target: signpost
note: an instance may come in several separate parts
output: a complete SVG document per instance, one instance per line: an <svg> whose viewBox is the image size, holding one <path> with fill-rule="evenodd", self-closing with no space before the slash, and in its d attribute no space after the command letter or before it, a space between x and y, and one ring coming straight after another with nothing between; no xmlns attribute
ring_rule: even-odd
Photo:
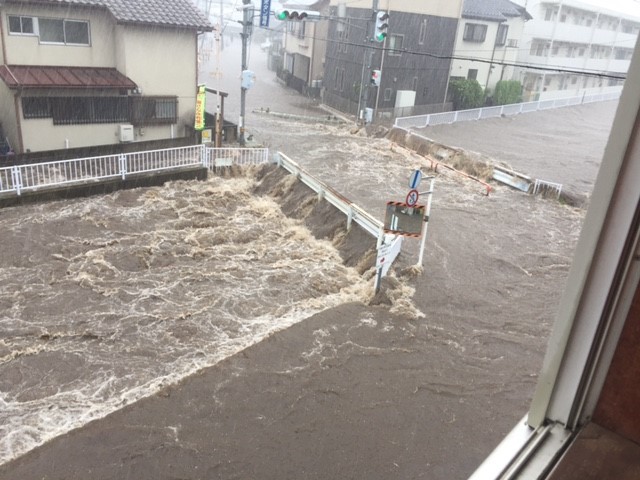
<svg viewBox="0 0 640 480"><path fill-rule="evenodd" d="M260 27L267 28L269 27L269 23L271 7L271 0L262 0L261 4L260 15Z"/></svg>
<svg viewBox="0 0 640 480"><path fill-rule="evenodd" d="M206 85L203 84L198 86L198 90L196 98L195 116L195 120L194 129L200 131L204 129L205 125L205 114L206 92Z"/></svg>
<svg viewBox="0 0 640 480"><path fill-rule="evenodd" d="M411 207L415 206L417 203L419 199L419 192L415 189L411 189L407 195L406 200L406 204Z"/></svg>

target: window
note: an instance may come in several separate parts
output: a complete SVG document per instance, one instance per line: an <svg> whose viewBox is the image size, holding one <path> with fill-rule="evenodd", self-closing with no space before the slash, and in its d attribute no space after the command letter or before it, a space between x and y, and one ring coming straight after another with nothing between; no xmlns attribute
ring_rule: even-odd
<svg viewBox="0 0 640 480"><path fill-rule="evenodd" d="M166 124L173 124L177 122L177 97L132 97L131 116L131 122L137 125Z"/></svg>
<svg viewBox="0 0 640 480"><path fill-rule="evenodd" d="M8 16L9 26L9 34L35 35L34 22L34 18L30 17L16 16Z"/></svg>
<svg viewBox="0 0 640 480"><path fill-rule="evenodd" d="M51 111L48 97L22 97L22 105L23 115L25 119L51 118Z"/></svg>
<svg viewBox="0 0 640 480"><path fill-rule="evenodd" d="M391 34L388 38L389 40L388 47L390 50L388 55L393 55L398 56L402 55L403 43L404 39L404 35L397 35Z"/></svg>
<svg viewBox="0 0 640 480"><path fill-rule="evenodd" d="M384 101L391 101L392 97L392 89L390 88L386 88L384 91Z"/></svg>
<svg viewBox="0 0 640 480"><path fill-rule="evenodd" d="M412 82L412 90L417 92L418 82L418 77L413 77Z"/></svg>
<svg viewBox="0 0 640 480"><path fill-rule="evenodd" d="M506 40L508 32L508 25L501 24L498 27L496 38L496 46L502 46L506 44Z"/></svg>
<svg viewBox="0 0 640 480"><path fill-rule="evenodd" d="M473 42L484 42L486 35L487 29L487 25L467 23L464 30L463 40Z"/></svg>
<svg viewBox="0 0 640 480"><path fill-rule="evenodd" d="M476 80L477 78L478 70L476 69L470 69L468 70L467 79L472 80Z"/></svg>
<svg viewBox="0 0 640 480"><path fill-rule="evenodd" d="M418 43L421 45L423 45L425 41L426 37L427 20L425 19L424 19L421 24L420 29Z"/></svg>
<svg viewBox="0 0 640 480"><path fill-rule="evenodd" d="M138 97L116 96L103 96L101 97L22 97L23 115L25 119L32 119L53 118L53 125L64 125L132 122L140 125L177 123L177 97Z"/></svg>
<svg viewBox="0 0 640 480"><path fill-rule="evenodd" d="M68 44L75 45L89 45L89 23L82 21L68 20L45 18L38 18L40 41L44 43Z"/></svg>
<svg viewBox="0 0 640 480"><path fill-rule="evenodd" d="M547 8L545 14L545 21L550 21L554 12L552 8Z"/></svg>
<svg viewBox="0 0 640 480"><path fill-rule="evenodd" d="M340 69L336 67L335 73L334 84L334 88L337 90L339 90L339 73Z"/></svg>

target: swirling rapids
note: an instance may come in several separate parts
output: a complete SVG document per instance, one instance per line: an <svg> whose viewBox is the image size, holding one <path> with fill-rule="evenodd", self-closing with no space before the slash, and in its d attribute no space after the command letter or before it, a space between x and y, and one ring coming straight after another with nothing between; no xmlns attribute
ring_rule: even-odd
<svg viewBox="0 0 640 480"><path fill-rule="evenodd" d="M316 240L299 222L286 218L272 198L252 195L253 177L225 179L214 177L205 182L175 182L162 187L122 191L111 195L0 210L4 254L0 258L0 462L7 461L56 436L102 416L235 353L275 332L320 311L344 302L365 299L372 288L354 270L344 266L337 251L329 242Z"/></svg>

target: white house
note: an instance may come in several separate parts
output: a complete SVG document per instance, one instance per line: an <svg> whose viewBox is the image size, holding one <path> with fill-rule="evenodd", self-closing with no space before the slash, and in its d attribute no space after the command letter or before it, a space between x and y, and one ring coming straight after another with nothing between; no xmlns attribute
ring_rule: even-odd
<svg viewBox="0 0 640 480"><path fill-rule="evenodd" d="M525 24L531 17L524 8L508 0L465 0L463 7L461 19L458 29L454 53L455 58L452 64L451 77L456 78L465 78L477 80L483 88L487 88L492 91L499 80L511 80L514 72L514 67L507 65L516 63L519 48Z"/></svg>
<svg viewBox="0 0 640 480"><path fill-rule="evenodd" d="M197 37L199 32L213 30L209 23L189 0L68 0L62 1L0 0L0 124L13 149L18 152L38 151L116 143L122 141L152 140L184 136L193 125L197 79Z"/></svg>

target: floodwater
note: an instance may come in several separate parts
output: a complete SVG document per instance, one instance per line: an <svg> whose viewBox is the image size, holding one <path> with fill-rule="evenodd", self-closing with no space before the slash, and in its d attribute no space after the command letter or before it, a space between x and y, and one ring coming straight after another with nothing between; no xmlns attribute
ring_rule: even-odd
<svg viewBox="0 0 640 480"><path fill-rule="evenodd" d="M370 300L371 276L344 266L332 244L314 239L298 222L285 217L274 200L253 194L253 174L236 178L213 178L206 182L183 182L92 198L1 210L0 220L6 254L0 260L0 462L9 460L48 440L150 394L318 312L333 307L330 316L348 315L344 302ZM415 268L419 242L408 239L395 269L384 284L394 312L406 320L406 324L377 319L377 351L391 354L396 346L384 344L385 334L393 331L406 350L388 374L395 377L398 372L416 385L412 401L433 414L421 444L410 440L412 471L422 471L429 479L464 478L453 474L445 457L465 452L465 475L470 473L527 410L586 211L496 185L489 197L480 184L445 170L436 174L423 270ZM387 140L367 137L347 126L289 120L257 113L248 115L247 130L262 143L288 155L381 220L387 200L404 201L412 169L429 167L427 160ZM612 113L602 114L600 108L578 107L545 112L544 123L563 125L562 133L545 139L545 144L564 144L568 124L580 132L579 118L593 126L586 149L604 151ZM248 94L249 110L263 106L275 111L294 97L289 113L319 114L316 108L259 71L265 83ZM454 146L484 130L482 121L452 127ZM536 156L521 165L515 157L503 160L500 152L483 152L526 173L535 174ZM515 143L524 132L516 120L498 123ZM406 413L405 399L391 396L378 402ZM585 153L575 144L569 167L578 169ZM333 331L313 338L319 350L330 344ZM422 457L427 443L443 456ZM597 165L582 180L592 185ZM367 478L392 478L382 469ZM534 126L541 118L529 113ZM431 133L446 135L445 127ZM428 431L440 432L435 440Z"/></svg>
<svg viewBox="0 0 640 480"><path fill-rule="evenodd" d="M4 209L0 214L4 252L0 260L0 460L4 462L56 436L104 415L235 353L275 332L325 309L349 301L365 300L371 289L355 269L343 266L340 256L330 242L317 240L297 222L284 216L273 199L252 194L253 176L225 179L214 177L206 182L177 182L161 187L117 192L112 195Z"/></svg>

